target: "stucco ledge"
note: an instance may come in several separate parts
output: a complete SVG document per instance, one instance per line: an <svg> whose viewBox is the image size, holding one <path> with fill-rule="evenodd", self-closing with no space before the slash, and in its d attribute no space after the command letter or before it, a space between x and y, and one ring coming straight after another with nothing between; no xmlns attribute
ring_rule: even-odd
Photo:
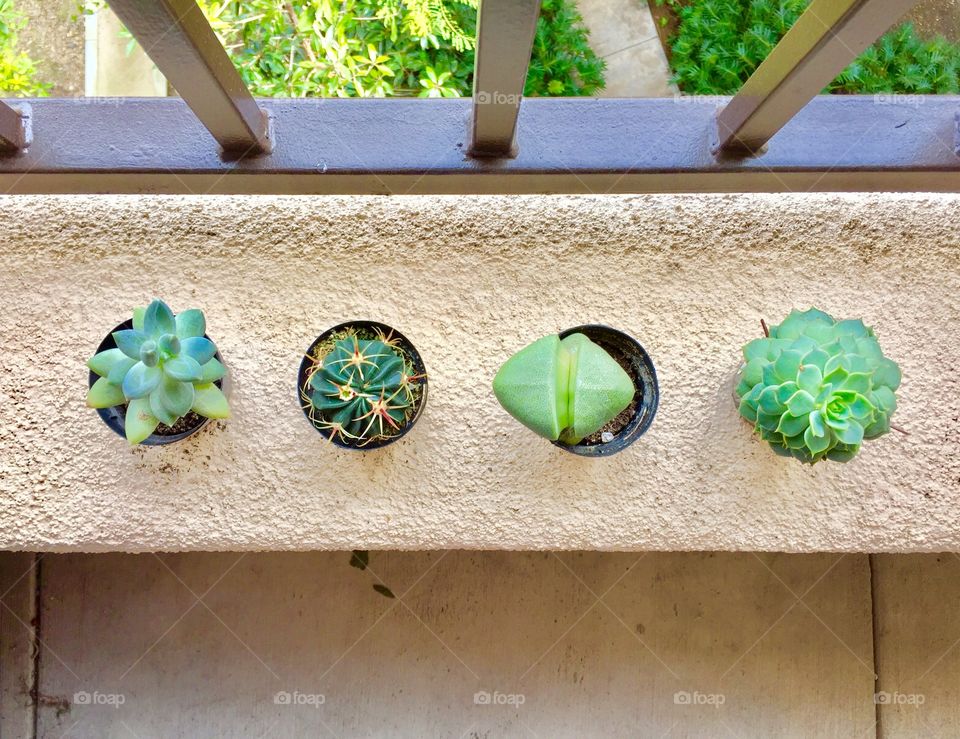
<svg viewBox="0 0 960 739"><path fill-rule="evenodd" d="M425 197L0 197L0 331L4 346L0 390L0 548L48 551L275 550L382 548L851 551L960 551L960 338L960 197L949 195L816 195ZM775 456L739 421L730 394L740 346L759 332L759 318L776 321L792 308L814 305L844 317L863 316L905 372L896 422L909 431L870 442L854 462L810 467ZM489 388L494 371L512 352L536 337L584 322L607 322L636 336L651 354L661 379L661 409L646 437L607 461L575 458L526 432L499 408ZM158 294L178 310L200 306L232 373L234 417L168 448L130 448L83 405L86 359L103 335L137 306ZM322 329L348 318L371 318L396 326L417 345L430 373L430 403L415 430L399 443L367 455L326 445L301 415L294 389L300 354Z"/></svg>

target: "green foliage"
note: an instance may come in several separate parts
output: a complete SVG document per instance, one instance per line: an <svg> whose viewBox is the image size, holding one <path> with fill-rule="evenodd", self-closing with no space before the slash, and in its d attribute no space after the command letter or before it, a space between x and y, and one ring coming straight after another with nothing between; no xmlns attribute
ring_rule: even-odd
<svg viewBox="0 0 960 739"><path fill-rule="evenodd" d="M530 96L590 96L603 89L606 63L595 54L588 44L588 36L580 16L572 0L543 0L541 7L524 94ZM470 64L472 69L473 60L471 55Z"/></svg>
<svg viewBox="0 0 960 739"><path fill-rule="evenodd" d="M0 97L42 97L48 95L52 85L36 80L36 64L27 54L17 49L17 34L25 26L25 19L13 6L11 0L0 0Z"/></svg>
<svg viewBox="0 0 960 739"><path fill-rule="evenodd" d="M539 435L551 440L573 445L602 428L629 405L636 391L632 379L606 351L578 332L562 339L557 334L541 338L512 356L499 370L493 382L494 393L503 407L516 419Z"/></svg>
<svg viewBox="0 0 960 739"><path fill-rule="evenodd" d="M200 0L201 6L254 95L273 97L369 97L392 96L455 97L471 94L477 0L293 0ZM590 95L602 88L604 63L589 48L585 30L571 0L544 0L542 7L526 89L527 95Z"/></svg>
<svg viewBox="0 0 960 739"><path fill-rule="evenodd" d="M424 378L414 373L411 363L391 337L380 335L370 339L362 338L355 332L347 332L317 350L306 384L304 400L310 404L311 418L318 428L329 429L332 438L338 437L346 444L361 446L399 433L413 414L420 391L418 382Z"/></svg>
<svg viewBox="0 0 960 739"><path fill-rule="evenodd" d="M675 81L683 92L691 94L734 94L808 6L808 0L659 0L671 6L679 20L678 34L671 40L671 62ZM942 38L923 40L908 22L890 31L859 57L828 85L825 92L844 93L960 93L960 46Z"/></svg>
<svg viewBox="0 0 960 739"><path fill-rule="evenodd" d="M891 416L896 408L895 392L900 383L901 373L896 363L884 356L872 330L860 320L837 321L822 311L811 309L804 312L794 310L781 325L771 327L769 337L752 340L742 349L746 361L736 392L740 402L740 414L755 426L757 432L778 453L812 463L825 459L847 462L858 452L863 440L879 437L889 431Z"/></svg>
<svg viewBox="0 0 960 739"><path fill-rule="evenodd" d="M203 313L195 308L175 315L163 301L155 300L146 309L135 309L132 328L112 333L117 347L100 352L88 361L89 368L100 377L89 390L87 402L90 407L105 408L127 403L125 422L126 437L131 444L140 443L153 433L161 422L170 427L191 410L207 418L225 418L229 416L228 404L222 392L214 383L225 375L226 369L215 357L216 347L205 335L206 325Z"/></svg>

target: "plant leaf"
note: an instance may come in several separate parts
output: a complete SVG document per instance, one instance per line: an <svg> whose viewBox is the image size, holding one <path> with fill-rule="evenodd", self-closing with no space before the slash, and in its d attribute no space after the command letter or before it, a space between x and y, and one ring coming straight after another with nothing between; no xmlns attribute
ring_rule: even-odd
<svg viewBox="0 0 960 739"><path fill-rule="evenodd" d="M149 398L136 398L129 402L125 418L125 434L128 441L132 444L141 443L155 431L160 421L151 413Z"/></svg>
<svg viewBox="0 0 960 739"><path fill-rule="evenodd" d="M149 395L151 413L159 419L159 421L169 427L171 427L175 424L179 417L168 409L162 402L162 394L159 387Z"/></svg>
<svg viewBox="0 0 960 739"><path fill-rule="evenodd" d="M163 373L178 381L191 383L200 381L202 376L202 369L199 363L191 357L187 355L182 355L165 361L163 365Z"/></svg>
<svg viewBox="0 0 960 739"><path fill-rule="evenodd" d="M774 365L775 372L782 382L792 381L796 381L802 359L802 355L798 352L793 350L787 350L782 352L775 362Z"/></svg>
<svg viewBox="0 0 960 739"><path fill-rule="evenodd" d="M790 414L797 417L808 415L815 407L815 400L813 396L804 390L799 390L787 400L787 408Z"/></svg>
<svg viewBox="0 0 960 739"><path fill-rule="evenodd" d="M812 425L804 432L804 443L812 454L819 454L825 451L829 446L831 442L829 436L825 434L819 435L816 434Z"/></svg>
<svg viewBox="0 0 960 739"><path fill-rule="evenodd" d="M861 319L846 319L838 322L837 326L838 332L858 338L868 337L873 334L868 327L867 328Z"/></svg>
<svg viewBox="0 0 960 739"><path fill-rule="evenodd" d="M566 404L566 388L558 387L560 352L560 340L558 335L550 335L537 340L519 351L508 359L497 373L493 381L494 394L504 409L514 418L539 435L551 440L556 440L566 425L566 413L561 413L561 406Z"/></svg>
<svg viewBox="0 0 960 739"><path fill-rule="evenodd" d="M857 394L849 407L853 417L860 421L866 421L871 419L876 409L864 395Z"/></svg>
<svg viewBox="0 0 960 739"><path fill-rule="evenodd" d="M210 359L207 363L202 366L201 377L199 382L203 384L210 383L223 378L226 374L226 369L224 365L214 357Z"/></svg>
<svg viewBox="0 0 960 739"><path fill-rule="evenodd" d="M176 324L173 312L162 300L157 299L151 302L147 308L144 315L144 333L151 337L158 337L164 334L172 334L176 332Z"/></svg>
<svg viewBox="0 0 960 739"><path fill-rule="evenodd" d="M838 438L842 443L854 446L861 444L864 437L864 428L856 420L849 420L845 429L837 429L836 433Z"/></svg>
<svg viewBox="0 0 960 739"><path fill-rule="evenodd" d="M873 390L873 399L877 408L884 413L891 414L897 407L895 394L888 386L880 385Z"/></svg>
<svg viewBox="0 0 960 739"><path fill-rule="evenodd" d="M182 382L169 377L164 377L158 389L159 396L158 401L164 405L169 411L179 417L186 415L194 404L195 398L195 392L194 385L189 382Z"/></svg>
<svg viewBox="0 0 960 739"><path fill-rule="evenodd" d="M122 390L127 399L143 398L153 391L160 383L163 376L159 367L148 367L141 362L136 362L125 375L122 382Z"/></svg>
<svg viewBox="0 0 960 739"><path fill-rule="evenodd" d="M768 361L764 358L756 358L747 362L742 373L742 378L751 388L761 382L763 378L763 369Z"/></svg>
<svg viewBox="0 0 960 739"><path fill-rule="evenodd" d="M782 416L776 430L778 432L784 434L785 437L796 437L805 432L809 425L809 421L808 416L794 416L788 413Z"/></svg>
<svg viewBox="0 0 960 739"><path fill-rule="evenodd" d="M176 334L181 340L192 337L203 337L206 331L206 326L205 317L202 311L198 309L190 309L175 315Z"/></svg>
<svg viewBox="0 0 960 739"><path fill-rule="evenodd" d="M827 452L827 458L834 461L841 462L847 462L854 458L854 457L859 450L859 446L852 449L836 447L837 448L832 449Z"/></svg>
<svg viewBox="0 0 960 739"><path fill-rule="evenodd" d="M821 373L821 378L827 362L830 357L826 352L820 349L814 349L806 354L803 359L803 365L806 366L813 365L819 369Z"/></svg>
<svg viewBox="0 0 960 739"><path fill-rule="evenodd" d="M760 394L758 400L758 407L760 411L769 414L780 414L784 410L778 398L779 385L772 385L765 388Z"/></svg>
<svg viewBox="0 0 960 739"><path fill-rule="evenodd" d="M190 337L181 341L181 355L187 355L193 359L201 365L205 364L216 355L216 348L213 342L202 336Z"/></svg>
<svg viewBox="0 0 960 739"><path fill-rule="evenodd" d="M799 372L797 378L797 383L799 388L814 397L818 394L823 380L822 372L818 366L814 364L806 364L806 360L804 360L804 366Z"/></svg>
<svg viewBox="0 0 960 739"><path fill-rule="evenodd" d="M129 358L124 355L122 361L116 363L107 376L108 382L120 388L124 379L131 368L137 364L137 361Z"/></svg>
<svg viewBox="0 0 960 739"><path fill-rule="evenodd" d="M780 420L782 414L778 413L770 414L764 413L762 410L757 412L757 426L762 429L772 432L776 429L779 424Z"/></svg>
<svg viewBox="0 0 960 739"><path fill-rule="evenodd" d="M88 368L100 377L107 377L114 366L122 360L127 360L131 359L118 348L114 348L99 352L87 361Z"/></svg>
<svg viewBox="0 0 960 739"><path fill-rule="evenodd" d="M739 412L742 417L751 423L756 423L758 419L758 413L756 405L749 402L744 397L739 404Z"/></svg>
<svg viewBox="0 0 960 739"><path fill-rule="evenodd" d="M213 383L194 385L195 393L192 410L205 417L213 419L224 419L230 417L230 411L227 399L221 390Z"/></svg>
<svg viewBox="0 0 960 739"><path fill-rule="evenodd" d="M838 389L864 394L870 391L871 387L871 380L870 375L866 373L856 372L848 375Z"/></svg>
<svg viewBox="0 0 960 739"><path fill-rule="evenodd" d="M118 348L127 356L132 359L139 361L140 357L140 347L147 338L146 334L136 329L126 329L120 331L114 332L112 336Z"/></svg>
<svg viewBox="0 0 960 739"><path fill-rule="evenodd" d="M583 334L573 334L561 340L561 348L570 354L570 361L575 370L568 389L572 402L572 417L567 422L572 423L574 443L596 432L629 406L636 392L632 378L607 351Z"/></svg>
<svg viewBox="0 0 960 739"><path fill-rule="evenodd" d="M817 437L825 437L828 435L826 426L824 422L822 411L816 410L810 413L808 417L809 425L812 434Z"/></svg>
<svg viewBox="0 0 960 739"><path fill-rule="evenodd" d="M127 401L120 387L112 384L105 378L101 377L92 385L88 391L86 402L89 407L94 408L106 408L121 405Z"/></svg>
<svg viewBox="0 0 960 739"><path fill-rule="evenodd" d="M884 386L888 387L891 391L897 390L901 382L902 376L898 365L890 359L885 358L879 362L877 367L874 371L873 378L874 385Z"/></svg>

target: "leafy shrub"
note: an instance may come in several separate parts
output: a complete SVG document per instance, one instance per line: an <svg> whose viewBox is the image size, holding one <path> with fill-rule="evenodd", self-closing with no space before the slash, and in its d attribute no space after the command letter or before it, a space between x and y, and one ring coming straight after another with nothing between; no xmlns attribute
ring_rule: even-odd
<svg viewBox="0 0 960 739"><path fill-rule="evenodd" d="M455 97L471 93L477 0L307 0L299 3L280 0L200 0L201 6L253 93L260 96L323 97L386 96ZM587 42L587 34L570 0L543 0L526 88L527 95L590 95L603 87L604 62L596 57Z"/></svg>
<svg viewBox="0 0 960 739"><path fill-rule="evenodd" d="M25 26L25 19L13 6L11 0L0 0L0 97L36 97L48 95L52 85L35 80L36 70L35 64L26 53L17 50L17 33Z"/></svg>
<svg viewBox="0 0 960 739"><path fill-rule="evenodd" d="M808 4L807 0L659 0L660 4L667 3L679 18L679 30L671 40L671 63L676 84L685 92L693 94L734 94L797 19ZM859 57L828 85L824 92L845 93L960 93L960 46L941 38L926 40L920 38L908 22L890 31Z"/></svg>

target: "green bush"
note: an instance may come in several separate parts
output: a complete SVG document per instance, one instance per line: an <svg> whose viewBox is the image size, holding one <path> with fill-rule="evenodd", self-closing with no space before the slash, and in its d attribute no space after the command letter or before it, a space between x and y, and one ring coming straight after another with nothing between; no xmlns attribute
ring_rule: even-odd
<svg viewBox="0 0 960 739"><path fill-rule="evenodd" d="M657 0L661 4L667 2L679 18L679 31L671 40L671 63L675 81L682 91L692 94L734 94L808 6L808 0ZM960 93L960 46L941 38L926 40L920 38L911 24L904 24L889 32L859 57L826 87L825 92L845 93Z"/></svg>
<svg viewBox="0 0 960 739"><path fill-rule="evenodd" d="M36 80L36 64L23 52L17 50L17 33L25 26L25 19L13 6L11 0L0 0L0 97L36 97L48 95L51 85Z"/></svg>
<svg viewBox="0 0 960 739"><path fill-rule="evenodd" d="M250 89L258 96L322 97L387 96L453 97L471 94L477 0L309 0L293 3L282 0L200 0L200 4ZM587 34L571 0L543 0L525 93L529 95L590 95L603 87L604 62L596 57L587 42Z"/></svg>

